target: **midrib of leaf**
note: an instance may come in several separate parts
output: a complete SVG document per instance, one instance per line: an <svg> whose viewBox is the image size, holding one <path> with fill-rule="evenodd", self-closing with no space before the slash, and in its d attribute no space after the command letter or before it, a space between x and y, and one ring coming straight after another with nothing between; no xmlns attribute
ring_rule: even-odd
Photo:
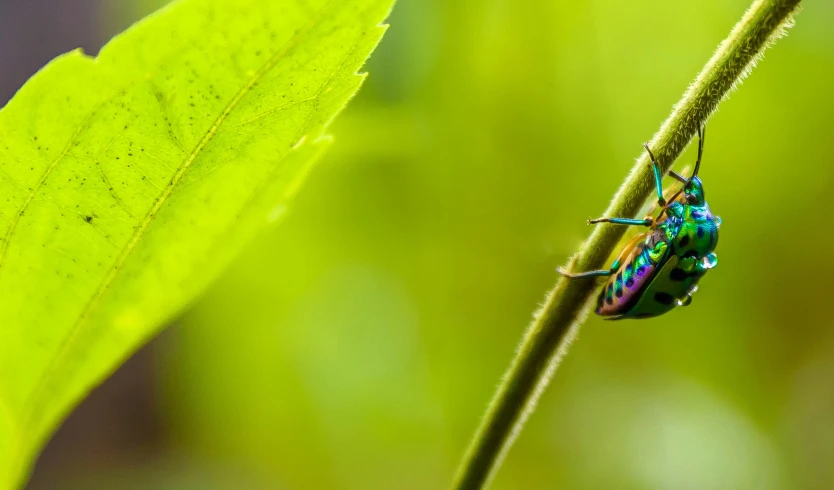
<svg viewBox="0 0 834 490"><path fill-rule="evenodd" d="M24 406L24 412L12 437L19 450L13 452L18 455L20 463L12 466L19 467L25 459L26 452L22 451L21 434L26 433L26 428L30 425L34 407L49 383L50 378L66 356L78 335L88 323L90 316L118 274L118 270L122 267L156 215L175 190L177 185L200 153L217 133L220 127L241 101L266 74L311 30L321 21L337 0L333 0L327 4L272 57L247 81L221 113L197 145L179 167L173 177L124 248L93 296L88 302L78 319L62 342L58 352L47 367ZM53 161L27 199L9 231L0 256L0 268L13 229L38 190L51 172L67 153L73 142L86 126L86 120L73 135L60 155ZM13 413L6 402L0 397L0 406L8 413L11 430L15 429ZM316 94L316 100L333 81L332 75ZM286 106L299 103L304 101L296 101ZM102 103L109 98L105 97Z"/></svg>

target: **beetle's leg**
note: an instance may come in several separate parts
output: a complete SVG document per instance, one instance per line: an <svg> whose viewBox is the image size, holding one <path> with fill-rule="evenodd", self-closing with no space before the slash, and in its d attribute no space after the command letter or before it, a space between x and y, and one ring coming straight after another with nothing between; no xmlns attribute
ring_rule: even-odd
<svg viewBox="0 0 834 490"><path fill-rule="evenodd" d="M594 224L606 222L608 223L624 225L635 226L651 226L654 222L654 218L648 217L644 219L615 218L600 218L589 220L587 224Z"/></svg>
<svg viewBox="0 0 834 490"><path fill-rule="evenodd" d="M570 278L602 277L611 276L619 269L621 264L628 254L632 252L633 247L641 240L645 238L647 232L636 235L636 236L631 239L613 263L609 269L605 270L606 269L595 270L578 273L571 273L567 272L561 268L557 268L557 272L561 275Z"/></svg>
<svg viewBox="0 0 834 490"><path fill-rule="evenodd" d="M612 276L619 268L621 261L621 257L618 257L612 264L609 269L605 269L595 270L578 273L571 273L564 271L561 267L556 270L561 275L570 278L602 277Z"/></svg>
<svg viewBox="0 0 834 490"><path fill-rule="evenodd" d="M649 154L651 161L653 171L654 175L655 184L658 200L658 204L662 207L666 205L666 200L664 196L664 191L662 185L662 173L659 165L649 147L647 143L644 143L643 146Z"/></svg>
<svg viewBox="0 0 834 490"><path fill-rule="evenodd" d="M664 207L665 203L669 203L675 200L679 194L681 190L680 188L676 188L676 186L668 186L664 192ZM658 210L661 206L660 202L655 202L651 207L647 213L646 218L651 218ZM659 221L663 214L664 209L657 217L653 218L655 222ZM680 176L680 174L670 170L670 175Z"/></svg>
<svg viewBox="0 0 834 490"><path fill-rule="evenodd" d="M613 275L616 269L602 270L598 270L588 271L580 273L569 273L565 271L558 267L557 272L562 276L573 279L577 278L598 277L605 277Z"/></svg>

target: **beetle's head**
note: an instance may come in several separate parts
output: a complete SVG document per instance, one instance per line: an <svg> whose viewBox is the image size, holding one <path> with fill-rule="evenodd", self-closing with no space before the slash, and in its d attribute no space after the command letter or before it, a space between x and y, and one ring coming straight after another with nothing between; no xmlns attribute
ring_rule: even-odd
<svg viewBox="0 0 834 490"><path fill-rule="evenodd" d="M706 202L702 182L700 178L696 175L693 175L684 186L683 189L684 197L687 204L699 206L703 206Z"/></svg>

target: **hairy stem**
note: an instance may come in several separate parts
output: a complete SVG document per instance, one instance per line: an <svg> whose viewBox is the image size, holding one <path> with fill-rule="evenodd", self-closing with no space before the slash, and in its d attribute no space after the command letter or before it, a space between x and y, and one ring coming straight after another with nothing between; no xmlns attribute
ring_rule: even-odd
<svg viewBox="0 0 834 490"><path fill-rule="evenodd" d="M561 278L547 297L544 305L535 315L523 338L515 358L495 394L458 470L453 486L458 489L481 489L487 484L529 416L589 310L597 282L590 280ZM704 124L720 103L752 69L770 44L784 34L791 25L801 0L755 0L690 86L649 144L665 174L700 126ZM604 216L634 216L652 193L654 184L650 163L644 152L609 205ZM595 227L589 238L566 266L568 271L582 271L602 268L624 233L625 227L602 224Z"/></svg>

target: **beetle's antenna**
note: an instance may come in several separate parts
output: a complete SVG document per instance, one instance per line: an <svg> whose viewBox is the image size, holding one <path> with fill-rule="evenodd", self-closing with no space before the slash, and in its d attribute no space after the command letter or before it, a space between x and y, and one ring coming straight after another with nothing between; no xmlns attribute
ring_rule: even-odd
<svg viewBox="0 0 834 490"><path fill-rule="evenodd" d="M701 126L699 123L698 130L698 138L699 136L698 151L697 158L692 176L689 180L691 182L692 178L698 175L699 168L702 156L705 137L705 126Z"/></svg>
<svg viewBox="0 0 834 490"><path fill-rule="evenodd" d="M684 177L680 174L672 170L668 171L668 175L672 177L676 180L684 184L686 184L690 181Z"/></svg>

